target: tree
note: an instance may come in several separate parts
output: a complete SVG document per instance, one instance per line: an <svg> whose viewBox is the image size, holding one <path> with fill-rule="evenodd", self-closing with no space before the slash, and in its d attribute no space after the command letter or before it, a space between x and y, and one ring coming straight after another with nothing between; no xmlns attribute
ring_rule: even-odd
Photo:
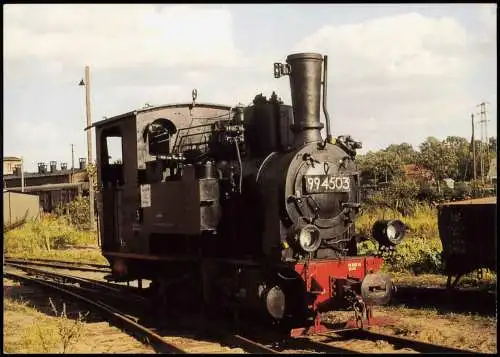
<svg viewBox="0 0 500 357"><path fill-rule="evenodd" d="M490 137L488 141L489 143L489 149L490 153L495 154L496 156L497 148L497 138L495 137Z"/></svg>
<svg viewBox="0 0 500 357"><path fill-rule="evenodd" d="M423 167L432 171L437 183L438 192L440 192L440 181L450 176L456 169L457 161L457 157L454 152L450 150L450 144L448 144L444 141L442 142L434 137L429 137L419 146L420 152L418 156L418 163Z"/></svg>
<svg viewBox="0 0 500 357"><path fill-rule="evenodd" d="M457 181L461 181L472 178L472 155L470 149L470 143L466 138L454 136L449 136L445 139L444 144L449 152L454 161L449 163L449 168L448 173L449 177Z"/></svg>
<svg viewBox="0 0 500 357"><path fill-rule="evenodd" d="M361 172L362 179L370 179L378 181L388 182L403 175L401 159L397 153L392 151L381 150L376 152L369 152L366 154L358 157L358 166Z"/></svg>
<svg viewBox="0 0 500 357"><path fill-rule="evenodd" d="M405 142L400 144L392 144L387 147L384 151L398 155L403 165L412 164L416 162L417 157L418 153L416 152L411 144Z"/></svg>

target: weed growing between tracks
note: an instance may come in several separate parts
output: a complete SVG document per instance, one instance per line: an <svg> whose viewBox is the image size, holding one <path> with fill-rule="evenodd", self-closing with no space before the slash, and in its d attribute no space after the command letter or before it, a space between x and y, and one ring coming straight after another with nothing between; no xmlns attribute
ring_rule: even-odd
<svg viewBox="0 0 500 357"><path fill-rule="evenodd" d="M65 353L71 352L74 345L79 342L82 336L85 316L79 313L77 318L73 319L68 318L66 314L66 307L64 303L60 313L50 298L50 303L53 309L54 317L50 317L45 315L33 308L29 307L27 302L22 299L18 299L4 298L4 314L6 315L4 321L4 350L8 353L31 353L35 352L52 353L56 352ZM30 320L33 322L26 327L22 320ZM24 316L19 320L14 318L10 319L9 316Z"/></svg>

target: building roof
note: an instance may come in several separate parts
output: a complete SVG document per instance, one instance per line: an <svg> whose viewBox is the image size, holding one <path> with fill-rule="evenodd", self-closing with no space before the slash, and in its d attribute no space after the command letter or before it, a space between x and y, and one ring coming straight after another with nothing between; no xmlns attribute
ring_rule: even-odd
<svg viewBox="0 0 500 357"><path fill-rule="evenodd" d="M126 118L126 117L135 116L140 113L155 111L170 108L183 107L187 107L193 104L191 103L177 103L173 104L168 104L157 106L152 106L131 111L108 118L94 123L90 126L85 128L86 131L91 128L96 126L100 126L118 120ZM234 107L219 104L211 103L195 103L195 107L204 107L222 109L229 110Z"/></svg>
<svg viewBox="0 0 500 357"><path fill-rule="evenodd" d="M3 161L22 161L22 159L17 157L12 157L6 156L8 157L3 157Z"/></svg>
<svg viewBox="0 0 500 357"><path fill-rule="evenodd" d="M67 170L59 170L52 173L51 172L41 173L35 172L37 173L24 173L24 178L43 177L55 176L68 175L75 173L86 172L86 169L74 169L73 171L69 169ZM7 181L8 180L20 179L21 177L20 175L18 176L14 174L7 174L9 175L4 175L3 179Z"/></svg>

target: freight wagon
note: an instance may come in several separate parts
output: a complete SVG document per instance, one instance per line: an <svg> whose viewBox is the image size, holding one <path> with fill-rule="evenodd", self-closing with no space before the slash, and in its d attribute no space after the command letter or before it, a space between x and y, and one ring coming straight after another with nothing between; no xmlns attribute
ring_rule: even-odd
<svg viewBox="0 0 500 357"><path fill-rule="evenodd" d="M452 288L456 286L460 277L477 269L485 268L495 270L496 266L497 238L496 209L496 197L482 198L448 203L438 206L438 228L443 247L443 259L445 263L445 271L448 276L447 287ZM452 277L456 278L452 283Z"/></svg>

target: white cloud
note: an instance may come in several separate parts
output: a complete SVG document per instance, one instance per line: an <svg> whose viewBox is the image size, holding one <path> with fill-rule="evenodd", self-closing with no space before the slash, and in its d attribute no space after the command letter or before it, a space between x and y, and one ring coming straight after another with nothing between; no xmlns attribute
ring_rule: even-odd
<svg viewBox="0 0 500 357"><path fill-rule="evenodd" d="M491 33L496 30L497 22L497 5L489 4L483 4L479 9L479 19L483 26L486 33Z"/></svg>
<svg viewBox="0 0 500 357"><path fill-rule="evenodd" d="M68 4L58 5L36 4L22 5L17 4L4 6L4 59L12 61L30 58L77 66L90 63L96 67L127 67L148 65L161 67L172 66L234 66L243 60L233 41L232 20L230 12L222 8L208 9L190 5L172 5L163 7L159 10L155 5L130 4L112 5L101 4L87 5L76 5Z"/></svg>
<svg viewBox="0 0 500 357"><path fill-rule="evenodd" d="M409 141L415 143L422 141L432 132L436 136L452 135L458 121L467 120L468 114L482 98L476 98L467 87L480 58L472 50L478 43L477 34L469 31L455 19L450 17L432 18L416 13L407 13L393 16L370 19L359 23L342 25L326 25L299 41L293 50L297 52L317 52L329 55L329 94L330 110L333 115L332 127L335 134L348 132L367 142L366 148L381 142L385 144ZM486 8L482 14L483 23L482 34L494 39L491 14Z"/></svg>
<svg viewBox="0 0 500 357"><path fill-rule="evenodd" d="M437 19L427 18L417 13L410 13L389 17L372 19L361 23L336 26L328 25L323 27L297 44L296 50L329 53L332 61L331 74L338 74L355 80L372 81L379 81L382 77L385 81L407 79L417 76L438 76L455 75L462 70L464 64L460 57L464 53L467 43L467 37L465 29L455 20L451 18L443 18Z"/></svg>
<svg viewBox="0 0 500 357"><path fill-rule="evenodd" d="M479 56L496 59L497 49L497 31L496 29L497 25L496 6L491 4L482 4L478 10L478 21L480 25L477 32L474 35L474 47L470 48Z"/></svg>

